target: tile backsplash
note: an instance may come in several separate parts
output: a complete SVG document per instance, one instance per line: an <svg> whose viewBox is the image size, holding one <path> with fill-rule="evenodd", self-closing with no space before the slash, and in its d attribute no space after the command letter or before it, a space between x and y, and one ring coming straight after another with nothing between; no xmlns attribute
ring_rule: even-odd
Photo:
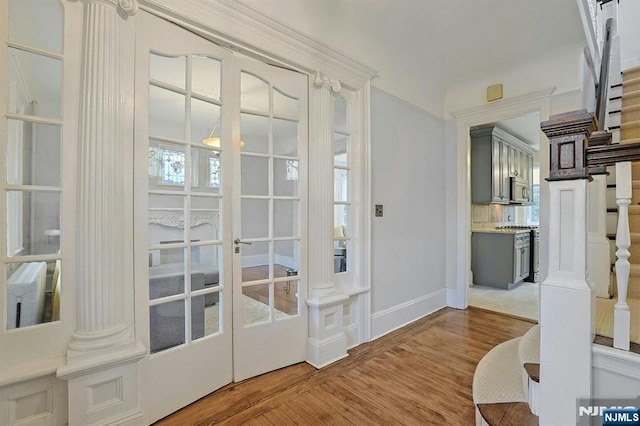
<svg viewBox="0 0 640 426"><path fill-rule="evenodd" d="M516 223L516 206L511 205L489 204L472 204L472 229L481 229L494 228L498 226L515 225Z"/></svg>

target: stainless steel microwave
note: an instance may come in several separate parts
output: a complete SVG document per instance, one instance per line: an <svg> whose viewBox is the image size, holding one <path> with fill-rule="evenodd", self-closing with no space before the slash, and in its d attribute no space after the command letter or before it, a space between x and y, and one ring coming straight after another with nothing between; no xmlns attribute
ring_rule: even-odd
<svg viewBox="0 0 640 426"><path fill-rule="evenodd" d="M522 203L529 202L529 190L528 181L520 177L511 177L511 202L518 203Z"/></svg>

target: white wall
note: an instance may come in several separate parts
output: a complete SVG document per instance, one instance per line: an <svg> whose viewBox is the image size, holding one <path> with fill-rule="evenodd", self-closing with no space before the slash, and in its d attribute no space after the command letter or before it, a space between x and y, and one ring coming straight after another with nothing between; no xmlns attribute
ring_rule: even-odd
<svg viewBox="0 0 640 426"><path fill-rule="evenodd" d="M622 71L632 67L640 66L640 27L639 23L640 13L640 2L636 1L623 1L618 4L619 15L618 32L620 36L620 49L621 55Z"/></svg>
<svg viewBox="0 0 640 426"><path fill-rule="evenodd" d="M471 79L466 84L451 88L446 92L444 108L444 117L449 119L451 112L463 110L480 105L486 104L486 90L488 86L499 83L503 84L503 98L511 98L548 88L555 87L555 94L566 92L581 88L582 64L582 51L571 48L534 63L516 62L511 66L498 70L487 78Z"/></svg>
<svg viewBox="0 0 640 426"><path fill-rule="evenodd" d="M383 313L402 306L414 312L405 318L402 312L393 311L408 323L444 305L445 271L445 240L444 131L444 122L422 110L375 88L372 92L371 112L372 132L372 203L384 205L384 217L373 217L372 230L372 309L374 320L373 337L389 330L376 329L376 319ZM433 295L434 305L422 304L422 308L410 307L414 301L423 300Z"/></svg>

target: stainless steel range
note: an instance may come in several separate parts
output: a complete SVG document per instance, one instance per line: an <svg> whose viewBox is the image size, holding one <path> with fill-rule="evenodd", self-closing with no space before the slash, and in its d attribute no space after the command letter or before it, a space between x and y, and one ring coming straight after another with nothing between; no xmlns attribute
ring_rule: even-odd
<svg viewBox="0 0 640 426"><path fill-rule="evenodd" d="M538 226L532 225L509 225L505 226L500 226L495 229L531 229L530 246L530 276L523 281L530 282L539 282L540 273L539 268L539 251L540 239Z"/></svg>

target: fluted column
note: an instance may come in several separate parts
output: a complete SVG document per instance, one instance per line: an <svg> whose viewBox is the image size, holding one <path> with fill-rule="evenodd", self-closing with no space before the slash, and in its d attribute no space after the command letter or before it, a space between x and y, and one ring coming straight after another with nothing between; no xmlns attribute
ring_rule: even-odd
<svg viewBox="0 0 640 426"><path fill-rule="evenodd" d="M307 362L319 368L347 356L347 339L344 330L343 305L349 296L338 291L334 283L333 248L333 205L334 201L333 186L333 94L340 91L341 86L338 80L331 79L318 72L312 79L310 99L309 184L309 270L310 298L307 302L309 309L309 335L307 349Z"/></svg>
<svg viewBox="0 0 640 426"><path fill-rule="evenodd" d="M120 27L125 13L135 13L138 4L134 1L85 0L83 36L81 114L78 156L77 218L77 328L69 345L69 350L83 352L110 347L126 340L129 336L123 310L124 284L123 268L125 251L125 240L121 236L125 221L123 167L122 155L124 142L121 136L122 94L120 70Z"/></svg>
<svg viewBox="0 0 640 426"><path fill-rule="evenodd" d="M310 201L309 218L310 222L309 237L310 244L309 249L310 258L314 260L309 264L309 278L311 285L311 298L334 293L336 289L333 280L334 273L333 234L334 194L333 189L333 93L338 93L341 88L340 82L329 78L318 72L313 78L313 93L310 99L312 104L309 108L317 114L311 124L311 130L312 138L309 149L309 183Z"/></svg>

